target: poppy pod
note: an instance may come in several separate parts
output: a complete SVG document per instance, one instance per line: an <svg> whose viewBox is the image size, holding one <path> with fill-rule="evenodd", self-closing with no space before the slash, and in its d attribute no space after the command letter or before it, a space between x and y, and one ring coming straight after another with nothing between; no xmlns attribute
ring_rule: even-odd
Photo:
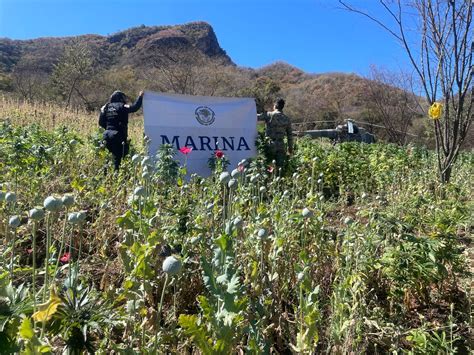
<svg viewBox="0 0 474 355"><path fill-rule="evenodd" d="M145 188L141 187L143 186L139 186L137 187L136 187L134 191L134 195L137 196L143 197L146 196L146 192Z"/></svg>
<svg viewBox="0 0 474 355"><path fill-rule="evenodd" d="M231 175L233 177L238 177L240 175L241 171L241 169L240 171L237 167L236 169L232 170Z"/></svg>
<svg viewBox="0 0 474 355"><path fill-rule="evenodd" d="M304 276L305 276L304 272L300 272L297 274L297 278L298 282L300 282L304 280Z"/></svg>
<svg viewBox="0 0 474 355"><path fill-rule="evenodd" d="M16 202L17 198L15 193L11 192L7 192L5 195L5 201L11 203L12 203Z"/></svg>
<svg viewBox="0 0 474 355"><path fill-rule="evenodd" d="M237 180L235 179L231 179L230 181L229 179L228 186L229 188L233 188L237 187Z"/></svg>
<svg viewBox="0 0 474 355"><path fill-rule="evenodd" d="M142 166L151 165L152 163L152 161L150 157L149 156L145 156L142 160L141 164Z"/></svg>
<svg viewBox="0 0 474 355"><path fill-rule="evenodd" d="M28 214L30 219L36 221L43 219L45 214L44 215L44 210L40 207L36 207L32 209L31 209Z"/></svg>
<svg viewBox="0 0 474 355"><path fill-rule="evenodd" d="M219 177L219 181L224 184L227 184L229 182L230 178L231 178L229 173L228 172L224 172L222 173L221 173Z"/></svg>
<svg viewBox="0 0 474 355"><path fill-rule="evenodd" d="M74 225L79 223L79 220L76 212L71 212L73 213L69 213L68 218L68 222Z"/></svg>
<svg viewBox="0 0 474 355"><path fill-rule="evenodd" d="M57 198L53 196L48 196L44 201L43 205L46 210L51 212L55 212L59 211L62 207L63 203L62 203L61 199Z"/></svg>
<svg viewBox="0 0 474 355"><path fill-rule="evenodd" d="M202 235L197 235L199 236L196 236L192 238L191 238L190 242L192 245L196 245L197 244L201 241L202 237Z"/></svg>
<svg viewBox="0 0 474 355"><path fill-rule="evenodd" d="M131 158L133 164L135 165L138 164L138 163L140 159L140 155L136 154L134 156L133 154L132 160Z"/></svg>
<svg viewBox="0 0 474 355"><path fill-rule="evenodd" d="M237 217L233 220L233 225L237 228L241 228L243 223L242 218L239 216Z"/></svg>
<svg viewBox="0 0 474 355"><path fill-rule="evenodd" d="M86 211L82 210L76 213L77 214L77 218L79 222L79 223L83 223L86 219L87 215Z"/></svg>
<svg viewBox="0 0 474 355"><path fill-rule="evenodd" d="M21 223L19 216L15 215L11 217L10 217L9 221L9 225L10 227L15 229L18 228Z"/></svg>
<svg viewBox="0 0 474 355"><path fill-rule="evenodd" d="M268 233L266 229L264 228L262 228L258 230L257 235L260 240L264 240L267 239L268 235Z"/></svg>
<svg viewBox="0 0 474 355"><path fill-rule="evenodd" d="M311 218L313 216L313 212L307 208L305 208L302 210L302 214L303 218Z"/></svg>
<svg viewBox="0 0 474 355"><path fill-rule="evenodd" d="M163 271L167 274L172 276L177 274L181 271L182 265L181 261L179 259L172 255L173 256L168 256L164 261L162 267Z"/></svg>
<svg viewBox="0 0 474 355"><path fill-rule="evenodd" d="M62 204L66 207L71 207L74 203L74 196L70 194L65 194L61 199Z"/></svg>

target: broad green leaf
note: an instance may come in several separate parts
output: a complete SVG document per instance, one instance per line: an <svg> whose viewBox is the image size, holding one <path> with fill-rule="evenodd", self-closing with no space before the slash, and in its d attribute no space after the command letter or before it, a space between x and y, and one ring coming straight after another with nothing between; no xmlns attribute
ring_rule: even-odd
<svg viewBox="0 0 474 355"><path fill-rule="evenodd" d="M213 352L208 341L205 329L201 326L198 325L198 319L196 315L188 315L180 314L178 321L179 325L183 328L186 334L191 337L196 344L202 352L205 355L209 354L213 354Z"/></svg>
<svg viewBox="0 0 474 355"><path fill-rule="evenodd" d="M24 318L19 328L19 334L23 339L30 340L34 337L34 332L32 324L30 319L28 318Z"/></svg>
<svg viewBox="0 0 474 355"><path fill-rule="evenodd" d="M227 292L231 294L233 294L237 293L240 285L240 280L237 272L236 272L228 283L227 288Z"/></svg>

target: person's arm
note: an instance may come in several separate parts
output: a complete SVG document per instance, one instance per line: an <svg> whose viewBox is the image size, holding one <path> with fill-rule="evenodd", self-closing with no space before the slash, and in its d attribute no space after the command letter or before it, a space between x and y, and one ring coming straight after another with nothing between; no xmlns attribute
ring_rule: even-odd
<svg viewBox="0 0 474 355"><path fill-rule="evenodd" d="M99 126L105 129L106 129L107 122L106 121L106 115L105 113L107 105L105 105L101 108L99 118Z"/></svg>
<svg viewBox="0 0 474 355"><path fill-rule="evenodd" d="M288 121L288 126L287 124L286 130L288 145L288 151L290 155L293 154L293 134L291 125L291 121Z"/></svg>
<svg viewBox="0 0 474 355"><path fill-rule="evenodd" d="M268 115L266 111L261 112L263 113L257 114L257 121L262 121L266 122L268 119Z"/></svg>
<svg viewBox="0 0 474 355"><path fill-rule="evenodd" d="M141 108L142 104L143 96L143 91L141 91L137 99L131 106L129 105L124 105L124 106L127 110L128 113L133 113L137 111Z"/></svg>

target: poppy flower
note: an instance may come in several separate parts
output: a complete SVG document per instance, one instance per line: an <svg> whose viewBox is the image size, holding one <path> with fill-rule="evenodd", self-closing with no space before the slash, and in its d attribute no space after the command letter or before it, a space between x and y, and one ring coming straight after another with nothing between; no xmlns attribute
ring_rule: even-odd
<svg viewBox="0 0 474 355"><path fill-rule="evenodd" d="M71 254L68 252L66 252L60 259L60 260L62 263L66 263L70 261L71 258Z"/></svg>
<svg viewBox="0 0 474 355"><path fill-rule="evenodd" d="M274 169L274 167L273 166L269 166L267 169L267 170L269 173L273 173Z"/></svg>
<svg viewBox="0 0 474 355"><path fill-rule="evenodd" d="M221 159L224 155L224 153L220 150L216 150L215 153L215 157L219 159Z"/></svg>
<svg viewBox="0 0 474 355"><path fill-rule="evenodd" d="M182 146L179 150L182 154L187 155L192 151L192 148L185 146L183 148Z"/></svg>

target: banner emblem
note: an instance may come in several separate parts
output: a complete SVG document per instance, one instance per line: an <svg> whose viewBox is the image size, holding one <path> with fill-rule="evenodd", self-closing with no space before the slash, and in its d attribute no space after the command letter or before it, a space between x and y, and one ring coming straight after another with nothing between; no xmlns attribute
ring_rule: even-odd
<svg viewBox="0 0 474 355"><path fill-rule="evenodd" d="M200 106L196 108L195 112L195 116L198 122L202 125L208 126L212 124L215 120L215 115L214 111L210 108L206 106Z"/></svg>

